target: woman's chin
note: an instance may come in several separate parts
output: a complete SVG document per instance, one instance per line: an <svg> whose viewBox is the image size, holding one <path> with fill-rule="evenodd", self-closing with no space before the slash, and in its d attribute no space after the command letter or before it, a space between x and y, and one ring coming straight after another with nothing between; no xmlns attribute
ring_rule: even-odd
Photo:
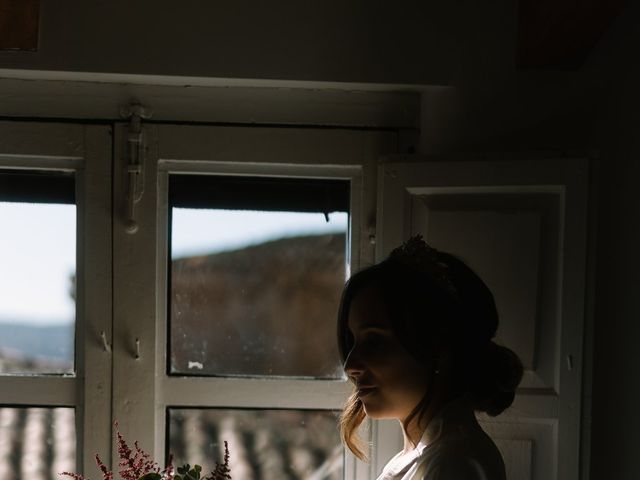
<svg viewBox="0 0 640 480"><path fill-rule="evenodd" d="M373 398L372 396L360 398L365 412L370 418L377 419L390 418L389 415L388 408L385 408L385 404L378 399Z"/></svg>

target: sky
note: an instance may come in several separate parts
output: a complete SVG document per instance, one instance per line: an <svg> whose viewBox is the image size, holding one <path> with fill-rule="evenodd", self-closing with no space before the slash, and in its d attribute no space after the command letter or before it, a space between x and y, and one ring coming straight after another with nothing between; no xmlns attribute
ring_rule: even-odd
<svg viewBox="0 0 640 480"><path fill-rule="evenodd" d="M2 230L0 237L0 322L13 321L32 324L59 324L72 322L74 318L74 303L70 296L71 278L75 271L76 232L75 205L37 204L0 202L0 223ZM348 218L347 213L332 213L328 224L323 214L214 210L177 209L173 210L172 243L172 258L209 253L239 248L273 239L304 234L343 232L347 230Z"/></svg>

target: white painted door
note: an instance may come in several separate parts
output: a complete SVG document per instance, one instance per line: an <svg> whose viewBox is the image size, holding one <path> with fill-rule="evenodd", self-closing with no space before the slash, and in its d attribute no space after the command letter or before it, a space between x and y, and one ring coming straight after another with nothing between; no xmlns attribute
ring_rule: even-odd
<svg viewBox="0 0 640 480"><path fill-rule="evenodd" d="M580 470L581 410L587 207L588 161L580 159L535 161L451 161L403 163L393 160L380 166L378 184L377 257L381 259L410 235L422 234L431 245L461 257L484 279L494 294L501 319L496 341L515 350L525 365L525 374L512 407L496 418L480 415L481 425L495 440L505 459L508 478L512 480L578 479ZM398 448L387 448L388 453L401 447L399 435L389 435L390 424L380 424L378 439L394 438ZM382 458L375 463L382 466L386 459Z"/></svg>

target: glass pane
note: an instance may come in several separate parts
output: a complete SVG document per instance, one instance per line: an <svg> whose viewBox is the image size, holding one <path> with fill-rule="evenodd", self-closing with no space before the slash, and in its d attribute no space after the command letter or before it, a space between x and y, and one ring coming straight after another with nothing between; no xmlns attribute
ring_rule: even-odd
<svg viewBox="0 0 640 480"><path fill-rule="evenodd" d="M73 408L0 408L0 479L5 480L17 480L21 479L38 480L47 480L58 477L59 472L76 470L76 448L75 413Z"/></svg>
<svg viewBox="0 0 640 480"><path fill-rule="evenodd" d="M335 319L342 287L346 277L346 235L348 224L348 212L321 213L177 208L171 208L171 284L170 373L198 375L265 376L269 375L323 378L342 378L343 374L335 338Z"/></svg>
<svg viewBox="0 0 640 480"><path fill-rule="evenodd" d="M0 200L0 266L0 369L0 373L26 374L68 374L74 371L75 281L76 261L76 206L71 204L6 202Z"/></svg>
<svg viewBox="0 0 640 480"><path fill-rule="evenodd" d="M301 410L261 410L169 409L169 450L174 456L176 466L186 463L202 465L205 473L215 468L215 461L221 461L224 453L224 441L228 442L230 457L231 477L246 480L295 480L299 479L318 480L339 480L343 478L343 467L344 455L337 428L337 416L334 412Z"/></svg>

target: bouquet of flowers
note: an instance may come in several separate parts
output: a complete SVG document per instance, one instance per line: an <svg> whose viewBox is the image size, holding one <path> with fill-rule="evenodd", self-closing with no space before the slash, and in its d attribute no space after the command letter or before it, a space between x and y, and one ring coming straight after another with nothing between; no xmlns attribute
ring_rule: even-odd
<svg viewBox="0 0 640 480"><path fill-rule="evenodd" d="M174 472L173 459L170 454L168 465L161 469L158 463L152 459L150 455L139 447L138 442L134 442L134 449L130 448L120 432L116 422L116 427L119 462L119 474L122 480L231 480L229 464L229 456L228 443L224 441L225 451L223 463L216 462L215 470L202 477L202 468L198 465L193 466L186 464L176 469L178 473ZM96 462L103 475L103 480L114 480L114 472L110 470L96 453ZM90 480L79 474L70 472L63 472L59 475L70 477L75 480Z"/></svg>

